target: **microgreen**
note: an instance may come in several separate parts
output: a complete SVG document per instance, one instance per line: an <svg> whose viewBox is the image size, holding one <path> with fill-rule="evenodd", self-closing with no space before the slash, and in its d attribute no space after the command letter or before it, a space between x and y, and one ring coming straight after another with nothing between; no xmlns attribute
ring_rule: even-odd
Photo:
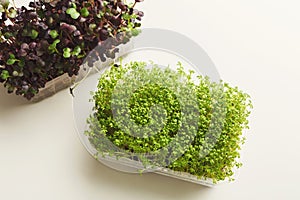
<svg viewBox="0 0 300 200"><path fill-rule="evenodd" d="M81 50L80 46L76 46L72 52L72 55L75 56L79 56L80 52L81 54Z"/></svg>
<svg viewBox="0 0 300 200"><path fill-rule="evenodd" d="M0 77L5 80L8 78L10 77L8 76L10 76L8 71L7 70L3 70L1 73Z"/></svg>
<svg viewBox="0 0 300 200"><path fill-rule="evenodd" d="M9 58L6 63L8 65L12 65L16 62L18 61L15 57L15 55L14 54L10 54L9 57Z"/></svg>
<svg viewBox="0 0 300 200"><path fill-rule="evenodd" d="M108 0L94 1L86 0L78 1L70 0L48 1L38 0L30 2L28 7L23 6L20 8L15 7L13 1L10 5L10 0L1 0L0 3L0 67L0 75L0 82L4 84L8 92L23 96L29 100L43 88L47 82L65 73L71 77L78 74L80 67L87 58L85 57L101 43L105 47L105 51L98 52L97 56L93 57L104 61L109 58L114 59L116 55L114 49L118 50L119 45L127 43L131 37L139 34L136 30L140 25L141 16L136 17L133 11L125 0L118 0L114 1ZM10 57L10 54L14 54L14 58ZM135 13L139 12L134 7ZM19 76L14 76L17 71ZM124 19L125 14L129 15Z"/></svg>
<svg viewBox="0 0 300 200"><path fill-rule="evenodd" d="M247 118L250 114L252 106L249 95L235 87L223 82L216 83L210 81L208 77L197 76L198 82L197 85L192 78L193 71L185 72L184 67L179 63L177 70L163 69L155 65L151 69L147 68L148 64L143 62L133 62L125 65L115 65L101 75L96 91L92 92L92 100L94 104L94 112L88 119L89 128L85 133L93 147L98 151L97 155L102 156L107 154L118 157L125 157L142 162L146 168L154 162L165 162L165 155L160 155L154 160L152 152L156 152L174 142L172 150L173 154L180 156L165 166L171 170L188 173L201 178L211 178L215 183L227 179L232 180L233 170L242 166L238 159L240 155L239 150L245 139L242 135L243 129L249 128ZM193 113L186 121L181 102L185 102L191 110L199 109L199 113ZM179 132L180 127L185 123L194 119L198 122L197 126L189 124L185 132ZM130 123L124 121L118 122L116 114L128 118L137 125L132 129ZM140 78L134 79L136 74L150 82L137 88L137 84ZM188 85L196 99L190 103L191 99L184 89L184 85ZM169 89L168 85L172 85L182 92L180 98ZM154 129L146 129L152 125L160 127L157 132L150 132ZM148 133L145 135L131 135L138 129L142 130L141 133ZM151 80L155 75L161 79L152 85ZM119 82L125 83L127 89L118 89ZM224 109L220 104L220 98L224 98ZM161 108L156 111L152 109L154 104ZM180 143L187 144L186 148L182 149ZM193 131L197 133L193 136L189 135ZM129 104L125 99L130 96ZM168 154L170 151L159 151ZM118 109L114 110L115 105Z"/></svg>
<svg viewBox="0 0 300 200"><path fill-rule="evenodd" d="M56 39L53 43L49 45L48 49L50 53L58 53L57 46L58 43L60 43L60 40L58 39Z"/></svg>
<svg viewBox="0 0 300 200"><path fill-rule="evenodd" d="M59 35L57 31L55 30L51 30L49 33L50 36L54 39L58 37Z"/></svg>
<svg viewBox="0 0 300 200"><path fill-rule="evenodd" d="M75 8L70 8L66 10L66 13L70 15L73 19L77 19L80 15Z"/></svg>
<svg viewBox="0 0 300 200"><path fill-rule="evenodd" d="M64 58L70 58L71 56L71 49L69 48L64 48L63 51L64 53L63 54Z"/></svg>
<svg viewBox="0 0 300 200"><path fill-rule="evenodd" d="M89 12L87 8L85 7L81 9L80 12L82 17L87 17L89 14Z"/></svg>
<svg viewBox="0 0 300 200"><path fill-rule="evenodd" d="M31 31L31 35L30 35L32 39L36 39L37 38L39 33L37 32L39 31L34 30L33 28Z"/></svg>

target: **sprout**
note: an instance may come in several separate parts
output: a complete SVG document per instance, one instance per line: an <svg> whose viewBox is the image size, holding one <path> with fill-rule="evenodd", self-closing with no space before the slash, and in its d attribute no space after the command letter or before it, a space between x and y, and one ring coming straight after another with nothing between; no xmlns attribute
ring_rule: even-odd
<svg viewBox="0 0 300 200"><path fill-rule="evenodd" d="M6 80L10 77L9 72L6 70L2 70L0 77L1 79Z"/></svg>
<svg viewBox="0 0 300 200"><path fill-rule="evenodd" d="M82 8L80 12L82 17L87 17L89 14L89 12L87 8L85 7L83 8Z"/></svg>
<svg viewBox="0 0 300 200"><path fill-rule="evenodd" d="M101 75L97 86L97 90L92 93L92 99L94 103L93 112L88 119L89 128L85 133L88 137L91 144L97 151L99 155L109 154L118 158L124 157L140 161L146 168L153 166L165 167L175 171L184 172L194 175L200 178L211 178L215 183L227 179L232 180L233 170L242 166L237 160L240 155L239 150L244 141L242 134L243 130L248 128L248 118L252 106L249 95L238 89L222 82L216 83L212 82L206 77L199 76L197 85L191 78L193 71L185 72L181 63L176 70L158 68L155 64L150 70L148 64L143 62L132 62L125 65L115 65ZM167 147L166 155L170 153L179 155L177 159L171 161L162 154L154 154ZM139 87L141 79L147 81ZM187 113L183 112L185 107L189 109ZM178 131L183 127L187 127L182 132ZM170 143L174 148L168 150ZM176 88L177 93L169 88ZM196 120L196 127L191 121ZM183 142L185 149L181 148ZM193 131L196 135L190 135ZM158 127L158 129L151 128Z"/></svg>
<svg viewBox="0 0 300 200"><path fill-rule="evenodd" d="M64 48L63 51L64 53L63 54L64 58L70 58L71 56L71 49L69 48Z"/></svg>
<svg viewBox="0 0 300 200"><path fill-rule="evenodd" d="M77 10L74 8L70 8L66 10L66 13L70 15L73 19L78 19L80 15L79 11L78 13Z"/></svg>
<svg viewBox="0 0 300 200"><path fill-rule="evenodd" d="M49 34L53 39L57 38L59 34L58 33L56 30L51 30L49 33Z"/></svg>

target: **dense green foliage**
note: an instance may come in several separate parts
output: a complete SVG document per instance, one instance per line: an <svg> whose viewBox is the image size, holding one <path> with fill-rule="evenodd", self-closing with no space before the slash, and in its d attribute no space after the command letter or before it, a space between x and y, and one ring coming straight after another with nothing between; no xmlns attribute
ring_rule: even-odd
<svg viewBox="0 0 300 200"><path fill-rule="evenodd" d="M177 171L186 172L202 178L211 178L215 182L232 177L234 168L242 166L237 160L240 156L239 151L244 140L242 133L243 129L248 128L248 117L250 113L249 109L252 107L249 95L223 82L217 83L210 82L208 78L197 76L197 81L194 81L193 72L186 73L180 62L177 71L169 68L162 68L158 66L140 62L133 62L124 66L115 64L100 77L97 91L93 94L94 108L94 114L88 119L89 129L86 133L91 143L101 155L108 153L118 157L128 157L135 160L140 160L145 166L152 165L165 167Z"/></svg>

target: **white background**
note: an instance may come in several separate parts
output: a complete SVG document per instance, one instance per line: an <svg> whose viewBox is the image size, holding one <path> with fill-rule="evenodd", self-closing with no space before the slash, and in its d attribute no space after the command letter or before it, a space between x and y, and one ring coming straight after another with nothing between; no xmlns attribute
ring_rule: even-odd
<svg viewBox="0 0 300 200"><path fill-rule="evenodd" d="M103 166L88 155L79 141L73 120L72 99L67 90L63 91L48 99L36 104L26 104L23 100L11 95L7 95L2 87L0 87L0 199L11 200L45 200L62 199L83 200L110 199L114 200L153 199L216 200L225 199L236 200L245 199L300 200L299 184L300 176L300 132L299 128L300 98L300 23L299 0L185 0L146 0L138 7L146 13L143 23L144 27L165 28L182 33L193 39L203 47L216 64L222 77L225 81L238 86L252 96L254 107L250 120L251 129L246 132L248 140L243 148L243 166L236 181L213 189L153 174L137 175L119 173Z"/></svg>

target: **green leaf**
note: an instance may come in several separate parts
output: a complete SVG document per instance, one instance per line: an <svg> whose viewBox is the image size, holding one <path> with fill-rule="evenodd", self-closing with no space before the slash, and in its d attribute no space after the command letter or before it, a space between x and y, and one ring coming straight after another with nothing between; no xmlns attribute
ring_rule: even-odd
<svg viewBox="0 0 300 200"><path fill-rule="evenodd" d="M72 17L70 18L77 19L78 19L80 15L79 11L78 13L77 10L74 8L68 8L66 11L66 13L70 15Z"/></svg>
<svg viewBox="0 0 300 200"><path fill-rule="evenodd" d="M71 52L71 49L69 48L64 48L63 51L66 52Z"/></svg>
<svg viewBox="0 0 300 200"><path fill-rule="evenodd" d="M57 44L61 42L60 41L59 39L56 39L53 43L49 45L48 49L50 53L56 53L54 52L58 53L58 51L56 47Z"/></svg>
<svg viewBox="0 0 300 200"><path fill-rule="evenodd" d="M64 52L63 55L64 58L70 58L71 57L71 53L69 52Z"/></svg>
<svg viewBox="0 0 300 200"><path fill-rule="evenodd" d="M9 10L8 17L11 18L16 18L17 14L17 12L14 8L10 8Z"/></svg>
<svg viewBox="0 0 300 200"><path fill-rule="evenodd" d="M37 38L39 34L38 31L37 31L34 29L32 29L31 34L32 35L30 35L32 39L36 39Z"/></svg>
<svg viewBox="0 0 300 200"><path fill-rule="evenodd" d="M6 80L10 77L9 72L7 70L3 70L0 76L2 78L0 79Z"/></svg>
<svg viewBox="0 0 300 200"><path fill-rule="evenodd" d="M93 23L94 24L89 24L89 28L92 32L94 28L95 29L97 26L97 25Z"/></svg>
<svg viewBox="0 0 300 200"><path fill-rule="evenodd" d="M57 38L59 34L58 33L56 30L51 30L49 33L49 34L52 38L53 39Z"/></svg>
<svg viewBox="0 0 300 200"><path fill-rule="evenodd" d="M52 43L56 46L59 42L60 44L60 40L58 39L57 39Z"/></svg>
<svg viewBox="0 0 300 200"><path fill-rule="evenodd" d="M80 13L76 12L71 14L71 18L76 19L78 19L80 15Z"/></svg>
<svg viewBox="0 0 300 200"><path fill-rule="evenodd" d="M79 56L80 52L81 54L81 50L80 46L76 46L72 52L72 55L77 56Z"/></svg>
<svg viewBox="0 0 300 200"><path fill-rule="evenodd" d="M15 59L15 55L11 53L9 54L9 58L14 59Z"/></svg>
<svg viewBox="0 0 300 200"><path fill-rule="evenodd" d="M96 17L100 19L104 16L104 12L100 11L96 16L98 16Z"/></svg>
<svg viewBox="0 0 300 200"><path fill-rule="evenodd" d="M77 12L75 8L68 8L66 11L66 13L70 15Z"/></svg>
<svg viewBox="0 0 300 200"><path fill-rule="evenodd" d="M83 58L87 55L83 54L81 54L76 57L80 59L81 58Z"/></svg>
<svg viewBox="0 0 300 200"><path fill-rule="evenodd" d="M80 10L81 16L86 17L89 15L89 12L87 8L85 7Z"/></svg>
<svg viewBox="0 0 300 200"><path fill-rule="evenodd" d="M17 60L13 58L11 58L7 60L6 64L9 65L13 65Z"/></svg>
<svg viewBox="0 0 300 200"><path fill-rule="evenodd" d="M124 20L130 20L131 19L131 15L127 14L129 13L125 13L122 15Z"/></svg>
<svg viewBox="0 0 300 200"><path fill-rule="evenodd" d="M63 57L66 58L70 58L71 56L71 49L69 48L64 48L63 51Z"/></svg>
<svg viewBox="0 0 300 200"><path fill-rule="evenodd" d="M73 2L71 5L72 7L76 9L77 7L76 3Z"/></svg>

